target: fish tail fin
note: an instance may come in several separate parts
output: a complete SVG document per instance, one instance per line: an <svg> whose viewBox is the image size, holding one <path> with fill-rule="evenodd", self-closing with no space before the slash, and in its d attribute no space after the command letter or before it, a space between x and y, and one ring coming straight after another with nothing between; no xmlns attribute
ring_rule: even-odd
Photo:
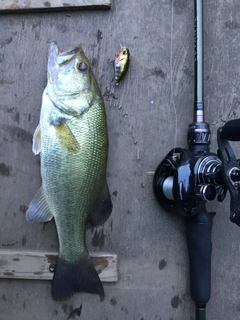
<svg viewBox="0 0 240 320"><path fill-rule="evenodd" d="M72 263L67 261L60 257L59 256L55 264L54 275L52 285L52 296L54 300L62 301L67 299L71 297L74 293L83 291L90 293L99 294L102 298L104 295L104 290L102 284L96 271L93 264L88 252L76 262Z"/></svg>

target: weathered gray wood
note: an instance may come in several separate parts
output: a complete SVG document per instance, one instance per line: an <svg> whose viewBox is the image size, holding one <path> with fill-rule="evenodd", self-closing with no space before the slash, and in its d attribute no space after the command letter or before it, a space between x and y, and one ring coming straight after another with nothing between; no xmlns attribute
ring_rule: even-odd
<svg viewBox="0 0 240 320"><path fill-rule="evenodd" d="M40 0L0 0L0 13L7 13L22 12L37 11L35 12L46 11L78 10L85 9L109 9L111 6L111 0L56 0L52 1Z"/></svg>
<svg viewBox="0 0 240 320"><path fill-rule="evenodd" d="M51 268L53 268L57 258L57 253L47 252L25 252L10 250L0 250L0 278L19 279L52 280L53 276L53 269L51 272ZM92 253L91 256L93 262L102 282L117 282L117 256L115 255L104 253Z"/></svg>
<svg viewBox="0 0 240 320"><path fill-rule="evenodd" d="M31 150L32 136L39 120L42 93L46 84L48 46L50 41L56 40L61 50L68 50L80 42L92 66L103 94L110 87L113 76L113 66L110 62L121 46L128 46L131 54L129 71L114 93L118 100L104 94L108 122L109 150L107 177L113 203L113 214L103 226L87 232L87 247L90 252L115 252L118 256L119 281L115 283L104 283L105 299L101 303L98 296L83 293L74 295L71 299L64 302L52 301L50 281L0 279L0 320L62 320L71 319L70 314L82 304L82 313L80 318L76 315L74 320L171 320L194 320L194 304L190 298L188 260L184 224L180 217L168 213L156 203L152 190L152 172L174 145L176 120L172 101L173 97L178 119L176 146L187 148L186 132L193 115L194 29L192 0L165 0L148 2L144 0L114 0L111 10L71 12L70 16L65 13L1 15L0 20L0 228L0 245L2 250L58 252L58 241L54 221L46 225L26 223L24 212L41 184L39 165L39 157L34 156ZM212 135L211 152L217 151L216 136L217 130L226 120L240 117L239 55L240 49L240 0L204 1L204 48L205 62L204 89L206 121L210 123ZM207 306L207 320L238 320L240 315L240 279L239 275L240 257L240 229L229 221L229 196L221 203L214 201L208 204L208 210L217 212L213 222L212 289L211 298ZM240 154L239 142L234 146L238 159Z"/></svg>

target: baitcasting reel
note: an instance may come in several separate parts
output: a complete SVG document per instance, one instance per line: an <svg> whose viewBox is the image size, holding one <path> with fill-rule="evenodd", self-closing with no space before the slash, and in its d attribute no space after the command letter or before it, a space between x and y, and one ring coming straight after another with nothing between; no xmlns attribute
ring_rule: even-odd
<svg viewBox="0 0 240 320"><path fill-rule="evenodd" d="M190 217L196 214L201 206L203 201L206 202L214 200L217 196L218 201L222 202L226 195L227 190L229 190L231 197L230 220L240 226L240 166L228 140L240 140L240 119L227 122L224 126L218 129L218 155L208 152L209 138L205 139L205 143L198 138L204 135L199 133L200 130L196 131L195 138L192 138L194 135L193 129L188 135L189 149L177 148L170 151L156 169L154 179L154 192L156 197L159 202L167 211L176 212L186 217ZM202 150L203 145L206 151ZM199 146L201 146L201 150L198 150ZM205 133L205 137L209 135Z"/></svg>
<svg viewBox="0 0 240 320"><path fill-rule="evenodd" d="M170 151L160 164L155 172L154 189L156 197L162 206L168 211L173 212L177 212L187 217L197 214L201 200L208 201L215 199L217 192L222 191L223 190L219 177L221 170L221 161L215 154L211 153L204 155L196 155L187 149L177 148Z"/></svg>

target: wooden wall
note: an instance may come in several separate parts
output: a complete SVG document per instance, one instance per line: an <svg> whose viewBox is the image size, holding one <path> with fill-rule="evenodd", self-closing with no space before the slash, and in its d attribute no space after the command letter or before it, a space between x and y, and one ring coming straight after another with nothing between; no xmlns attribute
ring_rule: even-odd
<svg viewBox="0 0 240 320"><path fill-rule="evenodd" d="M109 11L93 10L72 12L11 14L0 15L0 217L0 249L27 251L58 251L58 245L54 222L45 225L27 223L24 215L27 207L41 183L39 168L39 157L33 155L31 148L32 135L38 123L42 93L46 83L46 72L48 45L51 40L56 40L63 51L80 43L91 62L103 94L109 89L113 76L113 66L109 61L113 59L120 46L127 46L132 54L129 72L115 92L117 99L104 95L107 114L110 143L107 175L113 202L113 213L104 226L87 232L88 249L93 252L110 252L118 255L118 283L104 283L106 296L103 302L98 297L83 293L77 295L65 302L56 302L51 299L51 281L0 279L0 320L80 319L85 320L194 320L194 306L189 294L189 272L183 221L180 217L172 216L159 207L153 196L151 174L162 159L173 147L176 124L175 105L177 116L177 133L176 146L187 147L186 136L187 126L192 120L194 75L193 58L194 38L193 15L193 0L163 0L146 2L142 0L112 0L112 7ZM205 89L206 120L210 123L212 132L212 152L217 151L216 136L217 128L228 120L240 117L239 79L240 69L240 17L240 0L204 1ZM217 212L213 229L212 296L207 308L208 319L237 320L240 316L240 253L240 229L229 221L229 196L223 203L213 202L207 208ZM235 151L240 153L240 144L235 143ZM83 308L80 317L80 304Z"/></svg>

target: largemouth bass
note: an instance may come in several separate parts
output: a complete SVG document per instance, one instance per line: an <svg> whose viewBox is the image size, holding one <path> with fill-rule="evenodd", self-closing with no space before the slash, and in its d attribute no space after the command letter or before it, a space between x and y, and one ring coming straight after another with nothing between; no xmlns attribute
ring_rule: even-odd
<svg viewBox="0 0 240 320"><path fill-rule="evenodd" d="M76 292L84 291L104 295L103 287L86 248L85 234L87 222L94 226L104 223L111 213L112 205L106 179L106 170L108 147L107 123L103 99L89 63L81 46L65 52L60 52L56 43L52 42L49 49L48 70L48 83L43 93L40 120L33 137L33 152L41 155L41 168L42 186L30 204L26 214L27 221L38 222L50 221L54 216L59 240L59 255L55 267L52 285L52 295L55 300L66 300Z"/></svg>

